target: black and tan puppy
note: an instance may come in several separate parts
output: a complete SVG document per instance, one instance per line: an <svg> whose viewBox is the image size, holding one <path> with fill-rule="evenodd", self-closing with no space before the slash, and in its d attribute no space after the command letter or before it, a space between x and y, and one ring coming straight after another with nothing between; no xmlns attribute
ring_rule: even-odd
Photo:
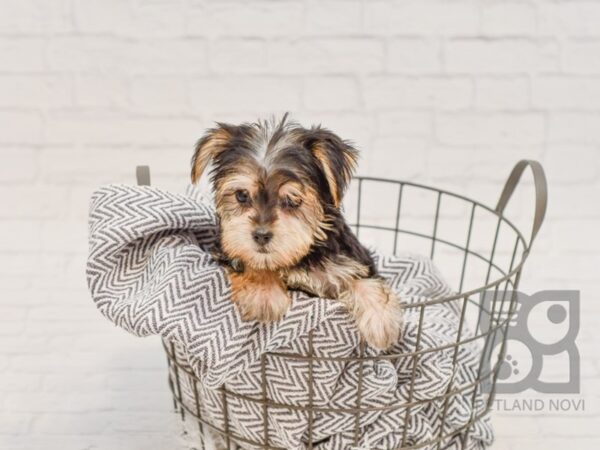
<svg viewBox="0 0 600 450"><path fill-rule="evenodd" d="M221 260L229 264L234 300L245 320L273 321L281 318L291 304L286 288L303 290L321 297L336 298L343 302L352 314L363 337L373 348L386 349L398 340L402 322L400 301L377 274L371 255L359 242L346 223L339 208L357 162L357 151L348 143L330 131L319 126L306 129L284 118L280 123L267 122L247 123L239 125L221 124L207 132L197 144L192 163L192 182L197 182L208 165L212 163L211 180L214 188L217 212L220 222L219 254Z"/></svg>

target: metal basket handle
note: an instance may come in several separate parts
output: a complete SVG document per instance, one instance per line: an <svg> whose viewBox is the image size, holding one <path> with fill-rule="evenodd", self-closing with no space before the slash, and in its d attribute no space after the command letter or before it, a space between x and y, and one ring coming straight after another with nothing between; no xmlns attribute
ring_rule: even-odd
<svg viewBox="0 0 600 450"><path fill-rule="evenodd" d="M538 161L532 160L521 160L515 165L506 182L496 207L496 212L502 214L516 187L524 171L527 167L531 168L533 174L535 190L535 211L529 248L530 248L542 225L545 215L547 207L547 183L545 173L542 166Z"/></svg>
<svg viewBox="0 0 600 450"><path fill-rule="evenodd" d="M143 166L136 166L136 176L137 184L140 186L150 186L151 182L150 175L150 170L149 166L145 165Z"/></svg>

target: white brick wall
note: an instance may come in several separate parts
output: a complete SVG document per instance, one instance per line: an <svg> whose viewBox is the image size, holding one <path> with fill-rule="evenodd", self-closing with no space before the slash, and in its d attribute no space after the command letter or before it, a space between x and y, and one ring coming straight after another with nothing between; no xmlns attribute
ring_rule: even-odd
<svg viewBox="0 0 600 450"><path fill-rule="evenodd" d="M600 393L600 356L594 339L600 320L598 272L600 241L600 1L596 0L369 0L263 0L250 2L239 0L5 0L0 3L0 279L0 447L8 449L151 449L180 448L166 387L163 357L157 339L136 340L102 320L89 300L84 279L87 204L92 189L106 182L132 182L135 164L150 163L156 185L179 191L186 180L192 144L214 120L242 121L288 110L303 123L321 122L357 143L363 153L361 173L404 178L459 191L493 205L512 164L523 157L540 159L547 169L550 185L549 215L522 281L523 290L563 288L582 289L582 326L579 339L586 413L569 415L498 414L498 448L597 448ZM531 185L529 175L512 211L521 225L526 226Z"/></svg>

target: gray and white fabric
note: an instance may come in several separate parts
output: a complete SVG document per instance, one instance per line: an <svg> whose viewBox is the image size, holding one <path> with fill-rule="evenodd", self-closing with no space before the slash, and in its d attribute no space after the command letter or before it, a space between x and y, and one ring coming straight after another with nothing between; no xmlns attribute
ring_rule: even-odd
<svg viewBox="0 0 600 450"><path fill-rule="evenodd" d="M360 436L358 449L394 449L404 441L406 446L422 444L441 435L451 435L485 410L484 396L468 387L476 379L481 351L476 344L461 345L457 356L452 345L441 351L425 351L456 342L459 304L447 303L428 306L424 311L419 339L420 308L406 308L403 338L389 353L414 352L418 340L420 357L395 360L365 360L363 364L356 362L315 361L311 370L307 361L289 360L278 355L284 353L309 354L309 331L313 331L312 351L315 356L350 357L359 355L359 336L353 322L340 304L334 300L308 297L305 293L292 292L293 303L285 317L277 323L263 324L242 321L230 297L230 286L225 270L211 258L209 251L216 237L215 211L191 187L185 195L177 195L149 186L110 185L95 192L91 200L87 278L93 301L104 316L120 327L138 336L159 335L168 342L172 342L184 366L193 371L199 381L196 391L187 377L182 377L182 401L192 409L196 394L201 400L203 418L220 429L224 428L222 384L235 395L227 397L228 426L231 434L244 438L235 443L245 449L255 448L245 441L264 443L263 424L267 420L269 445L286 449L304 449L310 421L315 448L326 450L355 448L354 437L356 415L335 410L356 408L359 371L363 372L361 407L376 408L413 402L409 411L402 407L364 412L359 416ZM380 272L408 305L450 294L449 288L429 259L412 255L375 257ZM473 423L464 448L483 449L493 441L493 435L488 416L484 415ZM246 399L263 399L261 380L261 355L274 352L265 358L266 396L271 402L293 406L289 408L268 407L266 413L262 405ZM311 418L302 408L308 405L308 370L314 374L314 405L332 412L315 412ZM444 442L441 448L460 449L463 436L460 432ZM457 390L445 406L444 394ZM378 355L375 350L366 347L366 355ZM423 449L438 448L436 444L430 444ZM419 405L419 400L434 400ZM469 334L463 328L462 338Z"/></svg>

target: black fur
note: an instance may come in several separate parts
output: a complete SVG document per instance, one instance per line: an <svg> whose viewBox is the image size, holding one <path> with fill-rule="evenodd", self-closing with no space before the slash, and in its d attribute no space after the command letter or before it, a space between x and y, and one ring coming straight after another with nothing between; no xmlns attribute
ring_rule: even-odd
<svg viewBox="0 0 600 450"><path fill-rule="evenodd" d="M308 254L299 262L298 267L308 268L322 265L327 260L334 260L336 255L343 255L353 259L368 267L369 271L368 277L374 277L378 275L376 267L372 256L368 250L360 242L347 224L342 216L338 212L334 222L334 229L326 232L327 238L325 242L316 244L312 246Z"/></svg>

